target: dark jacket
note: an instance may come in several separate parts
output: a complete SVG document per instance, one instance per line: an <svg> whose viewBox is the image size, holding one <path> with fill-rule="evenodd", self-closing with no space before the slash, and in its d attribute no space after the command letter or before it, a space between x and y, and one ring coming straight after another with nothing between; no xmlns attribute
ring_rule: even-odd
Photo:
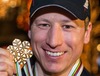
<svg viewBox="0 0 100 76"><path fill-rule="evenodd" d="M95 75L91 75L90 72L89 73L85 67L82 72L81 76L93 76Z"/></svg>

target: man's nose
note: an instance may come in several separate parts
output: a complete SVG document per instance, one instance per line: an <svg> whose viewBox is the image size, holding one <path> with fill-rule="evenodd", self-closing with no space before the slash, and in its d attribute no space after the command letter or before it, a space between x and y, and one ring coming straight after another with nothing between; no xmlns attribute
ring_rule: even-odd
<svg viewBox="0 0 100 76"><path fill-rule="evenodd" d="M49 31L47 37L48 35L47 39L47 43L49 46L54 48L58 46L62 45L63 41L63 35L62 28L58 25L56 25L52 27Z"/></svg>

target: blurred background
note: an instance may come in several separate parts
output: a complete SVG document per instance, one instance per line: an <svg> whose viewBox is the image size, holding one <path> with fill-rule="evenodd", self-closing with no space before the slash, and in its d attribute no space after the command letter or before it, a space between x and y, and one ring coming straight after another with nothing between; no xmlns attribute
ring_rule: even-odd
<svg viewBox="0 0 100 76"><path fill-rule="evenodd" d="M30 6L32 0L0 0L0 47L6 48L8 45L12 44L12 41L16 38L18 38L22 40L29 40L27 34L28 28L29 30L29 24L28 26L29 22ZM93 24L93 28L91 34L91 38L90 42L86 45L84 47L83 53L81 57L83 62L83 63L88 70L96 76L100 76L100 0L90 0L91 4L91 21Z"/></svg>

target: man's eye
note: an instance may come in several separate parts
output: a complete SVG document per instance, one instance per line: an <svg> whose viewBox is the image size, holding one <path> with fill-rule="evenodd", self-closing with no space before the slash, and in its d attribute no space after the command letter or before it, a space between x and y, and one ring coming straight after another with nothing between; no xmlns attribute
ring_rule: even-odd
<svg viewBox="0 0 100 76"><path fill-rule="evenodd" d="M75 27L71 25L63 25L63 29L71 29Z"/></svg>
<svg viewBox="0 0 100 76"><path fill-rule="evenodd" d="M37 26L42 29L48 28L51 27L47 24L41 24L37 25Z"/></svg>

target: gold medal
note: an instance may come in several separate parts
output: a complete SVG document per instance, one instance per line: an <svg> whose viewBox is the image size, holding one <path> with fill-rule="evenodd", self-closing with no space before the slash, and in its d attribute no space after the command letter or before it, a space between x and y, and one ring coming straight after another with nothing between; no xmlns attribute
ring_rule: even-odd
<svg viewBox="0 0 100 76"><path fill-rule="evenodd" d="M14 57L14 62L16 63L17 61L22 68L26 63L26 60L31 57L32 57L33 54L30 47L30 43L27 41L23 41L22 43L20 39L15 39L12 43L12 45L9 45L7 48Z"/></svg>

